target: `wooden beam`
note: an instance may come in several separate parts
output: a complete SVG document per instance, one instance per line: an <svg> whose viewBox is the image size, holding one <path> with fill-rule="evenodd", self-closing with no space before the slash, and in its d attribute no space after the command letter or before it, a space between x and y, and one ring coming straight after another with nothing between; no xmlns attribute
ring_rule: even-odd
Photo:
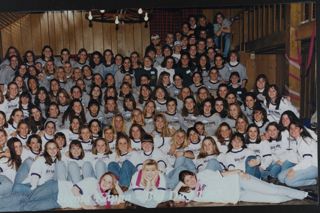
<svg viewBox="0 0 320 213"><path fill-rule="evenodd" d="M314 28L315 30L316 25L316 21L310 21L312 22L308 22L300 25L296 27L297 35L296 40L302 40L310 38L313 31Z"/></svg>
<svg viewBox="0 0 320 213"><path fill-rule="evenodd" d="M272 34L267 37L258 39L254 41L246 43L246 51L249 51L262 52L283 46L284 46L285 42L285 33L283 32L278 32Z"/></svg>

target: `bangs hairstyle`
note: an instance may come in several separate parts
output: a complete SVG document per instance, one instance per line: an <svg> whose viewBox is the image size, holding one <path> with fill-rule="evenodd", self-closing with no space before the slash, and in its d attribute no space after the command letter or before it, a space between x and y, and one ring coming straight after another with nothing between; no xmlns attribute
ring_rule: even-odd
<svg viewBox="0 0 320 213"><path fill-rule="evenodd" d="M45 163L49 165L53 165L51 164L55 163L56 160L59 160L60 162L61 158L61 154L59 148L57 144L54 140L50 140L45 144L43 156L45 159ZM58 150L56 157L55 161L54 159L53 161L52 158L49 154L47 150L48 150L49 143L50 144L55 144Z"/></svg>
<svg viewBox="0 0 320 213"><path fill-rule="evenodd" d="M106 150L104 154L104 155L108 155L113 153L112 152L107 141L105 140L107 139L101 138L97 138L97 139L93 141L92 146L92 153L96 155L97 155L97 147L96 149L97 145L98 140L99 141L103 141L106 146Z"/></svg>
<svg viewBox="0 0 320 213"><path fill-rule="evenodd" d="M75 159L76 158L72 155L71 150L72 147L75 146L79 147L81 149L81 153L79 157L79 159L83 159L85 155L81 142L78 140L72 140L69 146L69 156L71 159Z"/></svg>

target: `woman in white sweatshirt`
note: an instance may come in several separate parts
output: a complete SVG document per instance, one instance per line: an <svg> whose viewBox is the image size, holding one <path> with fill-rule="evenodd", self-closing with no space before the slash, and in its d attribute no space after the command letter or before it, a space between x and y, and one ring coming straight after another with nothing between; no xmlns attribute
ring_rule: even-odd
<svg viewBox="0 0 320 213"><path fill-rule="evenodd" d="M280 182L284 183L289 186L296 187L300 186L313 185L317 183L318 171L318 162L317 143L303 126L303 125L298 122L293 121L289 126L290 136L294 138L297 142L297 147L298 163L292 167L279 173L278 178Z"/></svg>

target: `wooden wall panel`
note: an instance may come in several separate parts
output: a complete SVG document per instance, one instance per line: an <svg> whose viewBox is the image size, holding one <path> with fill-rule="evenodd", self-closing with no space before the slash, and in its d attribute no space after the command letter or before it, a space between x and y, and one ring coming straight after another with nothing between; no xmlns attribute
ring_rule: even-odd
<svg viewBox="0 0 320 213"><path fill-rule="evenodd" d="M125 25L125 38L124 38L126 43L125 46L125 55L130 55L131 52L134 51L134 26L132 25Z"/></svg>
<svg viewBox="0 0 320 213"><path fill-rule="evenodd" d="M16 44L16 48L20 49L24 46L21 45L23 44L21 34L22 36L21 31L21 22L19 21L11 25L11 29L10 30L12 38L12 43L15 43Z"/></svg>
<svg viewBox="0 0 320 213"><path fill-rule="evenodd" d="M107 24L103 24L103 47L104 51L106 49L110 49L112 48L111 35L111 25Z"/></svg>
<svg viewBox="0 0 320 213"><path fill-rule="evenodd" d="M93 34L92 27L89 27L89 23L87 19L85 17L85 12L83 12L81 13L82 19L82 24L83 34L84 48L86 48L88 52L92 52L93 50Z"/></svg>
<svg viewBox="0 0 320 213"><path fill-rule="evenodd" d="M62 35L62 21L61 12L55 12L53 13L54 19L54 23L55 35L54 33L55 39L55 46L53 47L54 53L55 54L59 54L61 49L64 48L63 40L64 40L63 36Z"/></svg>
<svg viewBox="0 0 320 213"><path fill-rule="evenodd" d="M43 13L40 19L41 36L41 40L42 42L41 46L43 46L50 43L49 38L49 34L48 17L48 13Z"/></svg>
<svg viewBox="0 0 320 213"><path fill-rule="evenodd" d="M41 24L40 20L41 18L41 14L35 14L31 16L30 17L31 29L32 43L33 51L37 52L41 52L43 46L41 40L42 39L41 34Z"/></svg>
<svg viewBox="0 0 320 213"><path fill-rule="evenodd" d="M72 11L68 11L67 17L68 21L68 26L67 24L68 30L69 46L70 52L75 53L76 51L76 41L75 36L76 38L75 29L74 12Z"/></svg>
<svg viewBox="0 0 320 213"><path fill-rule="evenodd" d="M118 48L117 53L124 54L125 54L126 50L125 32L125 30L126 26L125 26L121 24L120 24L119 28L117 32Z"/></svg>
<svg viewBox="0 0 320 213"><path fill-rule="evenodd" d="M115 54L120 53L128 56L133 51L137 51L142 55L145 48L149 43L150 32L149 28L145 28L143 24L120 24L118 30L116 30L115 24L111 24L94 22L92 27L89 27L89 24L85 17L86 12L78 11L60 11L54 12L50 12L29 14L9 25L1 30L2 38L1 37L2 50L3 54L10 45L17 47L22 54L27 50L33 50L36 55L41 55L42 46L49 44L53 49L55 54L60 54L61 48L69 48L72 54L76 54L80 48L86 48L90 54L94 49L102 52L107 48L112 49Z"/></svg>
<svg viewBox="0 0 320 213"><path fill-rule="evenodd" d="M96 22L98 23L93 23L93 28L92 26L93 32L93 49L98 51L103 52L104 49L103 48L104 45L103 40L103 25L104 24Z"/></svg>
<svg viewBox="0 0 320 213"><path fill-rule="evenodd" d="M22 50L20 50L21 54L22 54L27 50L33 50L32 41L31 28L31 24L30 15L27 15L21 19L21 37L23 42L22 43ZM10 45L3 44L3 48L6 49L6 47L11 46L15 46L15 44L14 43L8 44Z"/></svg>
<svg viewBox="0 0 320 213"><path fill-rule="evenodd" d="M48 45L49 43L55 52L56 43L55 32L55 26L54 21L55 23L54 16L54 12L48 12L48 22L49 38L49 42Z"/></svg>
<svg viewBox="0 0 320 213"><path fill-rule="evenodd" d="M63 47L65 47L69 49L70 49L70 43L69 34L68 17L68 11L62 11L61 14L62 26L61 24L62 30L62 35L63 43ZM61 52L56 52L59 53Z"/></svg>
<svg viewBox="0 0 320 213"><path fill-rule="evenodd" d="M82 26L82 16L81 12L77 11L75 11L74 14L74 21L75 37L75 41L76 45L75 48L76 48L74 53L78 53L77 52L80 48L84 47L83 33Z"/></svg>

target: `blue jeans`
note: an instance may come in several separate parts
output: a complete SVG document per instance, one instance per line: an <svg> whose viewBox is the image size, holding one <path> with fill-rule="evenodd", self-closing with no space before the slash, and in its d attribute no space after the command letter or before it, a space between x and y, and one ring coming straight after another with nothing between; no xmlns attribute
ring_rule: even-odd
<svg viewBox="0 0 320 213"><path fill-rule="evenodd" d="M223 171L223 167L216 159L212 159L210 160L209 160L207 164L206 169L209 169L215 171Z"/></svg>
<svg viewBox="0 0 320 213"><path fill-rule="evenodd" d="M264 170L260 169L261 174L261 178L265 180L269 176L274 177L272 178L277 178L277 177L281 170L281 165L277 164L278 163L273 162L270 166L265 169L267 170Z"/></svg>
<svg viewBox="0 0 320 213"><path fill-rule="evenodd" d="M106 163L102 160L98 160L95 165L95 175L98 180L99 180L102 175L106 172L107 172L107 168Z"/></svg>
<svg viewBox="0 0 320 213"><path fill-rule="evenodd" d="M245 172L255 177L260 179L261 177L261 173L258 165L253 167L249 166L249 161L257 158L255 157L257 156L248 156L245 162L245 167L246 171Z"/></svg>
<svg viewBox="0 0 320 213"><path fill-rule="evenodd" d="M93 170L92 164L88 161L84 162L84 163L82 167L82 173L83 179L86 178L91 177L95 177L94 168Z"/></svg>
<svg viewBox="0 0 320 213"><path fill-rule="evenodd" d="M58 182L54 180L50 180L33 190L29 195L16 192L13 192L8 196L0 198L0 211L34 211L47 210L61 207L57 202L58 192Z"/></svg>
<svg viewBox="0 0 320 213"><path fill-rule="evenodd" d="M180 172L184 170L188 170L194 172L196 172L196 167L192 160L188 158L182 156L177 158L174 165L174 169L169 172L166 176L167 188L174 189L177 184L178 184L179 180L179 176Z"/></svg>
<svg viewBox="0 0 320 213"><path fill-rule="evenodd" d="M12 190L13 192L26 193L28 193L27 194L31 192L31 184L24 184L22 183L27 177L29 173L33 160L30 158L28 158L22 163L17 172L15 178Z"/></svg>
<svg viewBox="0 0 320 213"><path fill-rule="evenodd" d="M286 184L287 186L296 187L302 186L315 185L317 182L318 172L318 168L314 166L311 166L305 169L293 171L296 173L291 178L287 178L287 174L290 169L290 168L287 169L281 172L278 177L279 181Z"/></svg>
<svg viewBox="0 0 320 213"><path fill-rule="evenodd" d="M277 179L278 177L279 182L284 183L285 183L286 175L287 177L288 169L289 169L295 165L295 164L291 162L286 160L281 166L281 172L279 173Z"/></svg>
<svg viewBox="0 0 320 213"><path fill-rule="evenodd" d="M108 166L108 171L109 171L116 175L118 178L120 186L122 186L129 187L133 174L137 171L136 167L128 160L126 160L122 163L121 167L117 162L110 162Z"/></svg>
<svg viewBox="0 0 320 213"><path fill-rule="evenodd" d="M221 47L221 40L222 38L223 46L224 46L223 55L224 58L227 58L228 56L231 44L231 33L225 33L224 35L216 36L214 37L214 41L217 48L220 49Z"/></svg>
<svg viewBox="0 0 320 213"><path fill-rule="evenodd" d="M3 175L0 175L0 197L3 196L4 196L11 193L13 185L12 181L7 177Z"/></svg>

